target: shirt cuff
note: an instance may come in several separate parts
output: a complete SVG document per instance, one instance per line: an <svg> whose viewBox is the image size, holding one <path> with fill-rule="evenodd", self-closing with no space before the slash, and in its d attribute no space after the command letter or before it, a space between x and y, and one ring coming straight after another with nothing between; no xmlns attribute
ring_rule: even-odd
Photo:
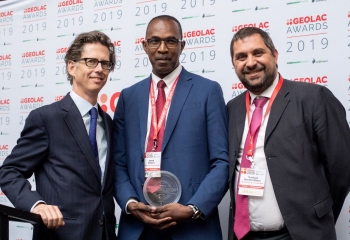
<svg viewBox="0 0 350 240"><path fill-rule="evenodd" d="M134 198L130 198L127 202L125 208L125 210L126 214L130 214L132 213L128 212L127 208L129 203L133 202L138 203L138 201Z"/></svg>
<svg viewBox="0 0 350 240"><path fill-rule="evenodd" d="M40 203L42 203L46 204L47 203L41 200L38 201L34 204L30 210L31 213L35 207Z"/></svg>

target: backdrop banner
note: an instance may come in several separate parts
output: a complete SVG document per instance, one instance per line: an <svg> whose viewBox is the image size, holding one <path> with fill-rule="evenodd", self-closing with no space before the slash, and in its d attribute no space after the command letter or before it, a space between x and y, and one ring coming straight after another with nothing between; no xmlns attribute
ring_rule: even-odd
<svg viewBox="0 0 350 240"><path fill-rule="evenodd" d="M183 40L187 43L180 57L180 63L189 71L221 83L226 103L246 90L236 76L230 58L230 42L233 36L239 29L249 26L259 27L270 34L279 53L278 66L284 77L293 81L310 82L328 87L344 105L349 119L350 101L350 0L342 0L187 0L96 0L92 1L82 0L13 0L0 2L0 166L15 145L30 111L63 98L72 89L67 79L64 57L68 47L77 34L87 31L99 30L107 34L112 40L116 48L117 61L115 71L110 74L106 86L101 90L98 100L102 108L113 117L121 90L147 77L151 72L151 64L142 47L147 24L153 17L164 14L173 15L181 22L183 29ZM348 196L336 226L338 239L350 239L350 198ZM15 223L10 227L11 239L31 239L31 226ZM227 239L229 199L227 194L219 206L220 215L224 239ZM0 190L0 204L12 205ZM29 179L35 190L35 177ZM117 206L116 215L119 219L120 210Z"/></svg>

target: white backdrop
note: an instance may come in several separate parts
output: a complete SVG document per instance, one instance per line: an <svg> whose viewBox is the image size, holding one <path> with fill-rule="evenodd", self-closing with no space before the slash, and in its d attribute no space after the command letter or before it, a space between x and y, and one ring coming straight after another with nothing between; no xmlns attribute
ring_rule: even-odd
<svg viewBox="0 0 350 240"><path fill-rule="evenodd" d="M186 46L180 58L180 62L187 70L217 81L221 84L226 102L245 91L235 74L230 61L229 43L234 33L241 28L247 26L254 26L262 28L270 34L279 52L279 69L284 78L327 86L343 104L349 114L350 108L350 67L350 0L344 0L157 0L69 0L65 1L57 0L14 0L0 2L0 165L15 145L27 116L31 110L61 99L71 88L65 74L64 56L67 48L76 35L84 31L99 30L111 37L117 49L117 63L116 70L110 74L108 83L101 92L98 103L112 116L121 90L148 76L151 71L151 65L141 43L145 35L146 26L150 19L158 15L167 14L175 16L182 24ZM336 226L339 239L350 239L350 198L349 196ZM11 239L31 239L31 227L14 222L11 226ZM219 206L224 237L227 235L228 195ZM0 190L0 204L12 205ZM29 181L35 186L35 181L32 177Z"/></svg>

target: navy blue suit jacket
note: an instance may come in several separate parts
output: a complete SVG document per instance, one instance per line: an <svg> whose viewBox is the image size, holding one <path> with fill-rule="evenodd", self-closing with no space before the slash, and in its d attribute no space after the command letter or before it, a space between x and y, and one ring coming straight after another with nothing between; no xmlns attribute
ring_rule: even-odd
<svg viewBox="0 0 350 240"><path fill-rule="evenodd" d="M55 239L70 240L89 239L93 240L101 239L103 227L102 222L107 226L109 240L115 240L115 223L113 193L113 181L114 169L109 148L107 154L106 167L104 181L102 185L98 175L97 168L87 132L80 113L69 94L60 101L34 110L27 117L24 128L18 141L12 152L6 159L0 169L0 182L1 188L16 208L29 211L38 200L42 200L51 205L57 205L63 214L65 226L49 230L49 237L44 239ZM108 147L111 147L111 135L112 119L99 108L99 112L103 119ZM36 191L31 191L31 186L27 179L35 172L36 184ZM103 220L103 211L106 215Z"/></svg>
<svg viewBox="0 0 350 240"><path fill-rule="evenodd" d="M226 192L228 185L227 116L221 87L218 83L188 72L182 69L168 113L162 146L162 158L161 169L172 172L179 178L182 188L182 193L179 203L185 205L194 203L206 216L206 221L189 219L178 224L170 229L172 239L195 239L208 239L213 240L222 238L217 206ZM145 177L143 157L145 150L150 83L151 76L144 80L122 91L118 101L117 108L114 118L114 135L115 139L114 158L116 164L115 183L115 197L122 210L118 236L120 240L129 240L138 239L145 225L138 219L125 213L124 209L129 198L134 197L146 204L142 190Z"/></svg>

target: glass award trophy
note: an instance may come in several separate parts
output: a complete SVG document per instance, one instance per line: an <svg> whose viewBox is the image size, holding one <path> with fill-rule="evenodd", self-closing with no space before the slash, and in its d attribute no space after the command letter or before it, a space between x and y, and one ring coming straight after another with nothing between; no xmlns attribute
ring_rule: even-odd
<svg viewBox="0 0 350 240"><path fill-rule="evenodd" d="M148 177L145 182L143 188L143 193L146 200L151 206L162 206L166 204L173 203L177 203L180 198L182 190L181 185L177 177L173 174L167 171L161 171L161 177Z"/></svg>

